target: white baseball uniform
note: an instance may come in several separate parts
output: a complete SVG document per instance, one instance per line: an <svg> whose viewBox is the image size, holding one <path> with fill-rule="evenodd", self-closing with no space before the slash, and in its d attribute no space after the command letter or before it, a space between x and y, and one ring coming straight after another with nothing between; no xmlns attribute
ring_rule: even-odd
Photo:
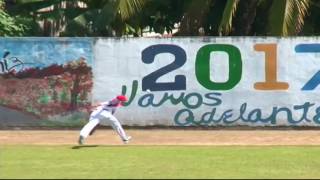
<svg viewBox="0 0 320 180"><path fill-rule="evenodd" d="M110 122L113 128L121 138L124 141L128 140L128 137L124 131L121 124L120 123L115 116L113 116L117 108L121 106L119 100L115 99L113 99L113 100L101 103L100 104L99 106L95 108L93 112L90 114L90 118L88 123L82 128L80 132L80 136L87 138L89 134L98 124L107 125L108 125Z"/></svg>

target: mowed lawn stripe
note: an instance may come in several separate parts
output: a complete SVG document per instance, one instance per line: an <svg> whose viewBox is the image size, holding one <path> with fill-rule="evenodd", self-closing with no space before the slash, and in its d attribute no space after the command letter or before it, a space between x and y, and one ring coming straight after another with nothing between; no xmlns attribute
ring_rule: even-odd
<svg viewBox="0 0 320 180"><path fill-rule="evenodd" d="M113 178L117 179L122 178L131 179L136 178L140 179L161 178L238 178L319 178L320 176L320 146L92 146L85 146L80 148L71 146L17 145L2 145L0 148L0 178L45 179L49 178L60 179L77 179L82 178L86 179L95 178Z"/></svg>

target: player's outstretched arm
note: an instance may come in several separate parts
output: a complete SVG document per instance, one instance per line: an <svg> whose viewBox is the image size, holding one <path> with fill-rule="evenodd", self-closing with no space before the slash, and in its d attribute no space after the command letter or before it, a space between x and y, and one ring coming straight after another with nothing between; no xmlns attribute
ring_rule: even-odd
<svg viewBox="0 0 320 180"><path fill-rule="evenodd" d="M107 100L106 102L102 102L96 103L91 105L91 110L93 110L99 107L99 106L108 105L109 103Z"/></svg>

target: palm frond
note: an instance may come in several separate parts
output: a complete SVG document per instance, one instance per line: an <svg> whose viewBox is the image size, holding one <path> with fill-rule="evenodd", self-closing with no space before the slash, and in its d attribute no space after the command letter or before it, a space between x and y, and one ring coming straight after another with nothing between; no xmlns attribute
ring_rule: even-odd
<svg viewBox="0 0 320 180"><path fill-rule="evenodd" d="M140 11L144 5L146 1L144 0L119 0L119 5L118 9L120 13L121 17L123 20L127 19L131 16Z"/></svg>
<svg viewBox="0 0 320 180"><path fill-rule="evenodd" d="M293 13L293 19L291 24L289 24L289 29L291 29L290 34L295 34L300 32L304 24L304 20L308 12L309 7L310 5L310 1L308 0L300 0L295 2L294 11L299 13Z"/></svg>
<svg viewBox="0 0 320 180"><path fill-rule="evenodd" d="M237 9L237 6L239 2L239 0L228 0L224 9L223 15L218 30L219 34L228 34L231 30L232 24L232 20L235 13Z"/></svg>
<svg viewBox="0 0 320 180"><path fill-rule="evenodd" d="M93 23L93 25L99 28L100 29L105 29L112 21L115 17L118 10L117 8L118 8L120 3L119 0L117 1L112 1L108 3L105 3L102 9L99 9L98 12L99 12L95 19Z"/></svg>
<svg viewBox="0 0 320 180"><path fill-rule="evenodd" d="M47 8L53 6L53 5L61 3L61 0L52 0L48 1L42 0L33 0L31 1L18 1L17 5L16 5L9 9L10 13L14 14L18 14L22 12L21 11L31 12L35 12L43 8Z"/></svg>
<svg viewBox="0 0 320 180"><path fill-rule="evenodd" d="M284 36L293 35L297 32L300 31L304 23L304 19L306 15L307 11L309 7L309 1L307 0L274 0L270 9L269 23L270 35L280 36Z"/></svg>

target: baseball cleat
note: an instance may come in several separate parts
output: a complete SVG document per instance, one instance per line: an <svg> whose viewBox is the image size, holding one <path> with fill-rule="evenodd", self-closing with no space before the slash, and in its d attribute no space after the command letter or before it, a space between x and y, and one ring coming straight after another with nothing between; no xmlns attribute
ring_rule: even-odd
<svg viewBox="0 0 320 180"><path fill-rule="evenodd" d="M123 140L124 145L125 144L128 144L129 142L132 138L133 137L129 136L127 138Z"/></svg>
<svg viewBox="0 0 320 180"><path fill-rule="evenodd" d="M83 136L79 136L78 144L81 145L85 144L84 143L84 137Z"/></svg>

